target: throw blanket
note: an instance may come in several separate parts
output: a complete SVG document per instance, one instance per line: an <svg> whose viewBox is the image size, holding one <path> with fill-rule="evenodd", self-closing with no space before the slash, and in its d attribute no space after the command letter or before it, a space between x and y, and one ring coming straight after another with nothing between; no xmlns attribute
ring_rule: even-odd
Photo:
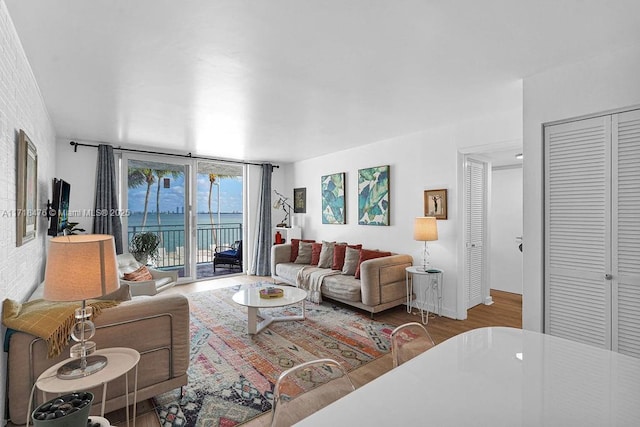
<svg viewBox="0 0 640 427"><path fill-rule="evenodd" d="M309 266L305 266L298 271L296 279L297 288L298 287L305 290L308 292L307 300L318 304L322 302L321 291L322 283L325 277L337 274L341 274L341 270L333 270Z"/></svg>
<svg viewBox="0 0 640 427"><path fill-rule="evenodd" d="M39 299L21 304L6 298L3 303L3 324L8 328L28 333L41 338L47 342L49 359L58 356L69 341L70 332L75 322L75 309L81 306L76 302L56 302ZM94 317L104 309L118 305L120 301L106 300L88 300L87 305L92 307Z"/></svg>

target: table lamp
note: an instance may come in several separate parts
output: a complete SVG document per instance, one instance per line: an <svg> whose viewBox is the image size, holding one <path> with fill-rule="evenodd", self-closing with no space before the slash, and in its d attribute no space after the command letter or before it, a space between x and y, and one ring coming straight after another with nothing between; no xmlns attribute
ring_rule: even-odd
<svg viewBox="0 0 640 427"><path fill-rule="evenodd" d="M51 301L82 301L82 306L74 311L76 322L70 336L76 343L70 348L70 355L73 359L58 370L57 377L63 379L72 379L88 376L107 366L107 358L99 355L89 356L96 351L96 344L90 340L95 332L95 327L91 319L93 312L92 307L86 305L86 300L103 296L119 289L119 283L114 238L109 235L92 234L62 236L51 239L46 264L44 291L44 299Z"/></svg>
<svg viewBox="0 0 640 427"><path fill-rule="evenodd" d="M429 241L433 241L438 240L437 222L435 217L416 217L414 223L414 240L420 241L424 241L423 264L423 271L427 271L429 268L429 253L427 243Z"/></svg>

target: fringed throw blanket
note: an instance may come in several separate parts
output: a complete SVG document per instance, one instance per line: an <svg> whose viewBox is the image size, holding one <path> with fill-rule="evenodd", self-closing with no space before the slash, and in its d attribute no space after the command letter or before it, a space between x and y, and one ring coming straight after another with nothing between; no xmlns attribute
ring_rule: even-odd
<svg viewBox="0 0 640 427"><path fill-rule="evenodd" d="M297 272L296 283L298 287L307 291L308 293L307 300L318 304L322 302L321 291L322 283L325 277L337 274L341 274L341 270L333 270L309 266L305 266Z"/></svg>
<svg viewBox="0 0 640 427"><path fill-rule="evenodd" d="M3 303L3 324L8 328L28 333L41 338L47 342L49 359L59 355L68 342L71 330L75 322L75 309L81 306L78 302L56 302L39 299L27 302L22 304L6 298ZM93 317L97 316L103 309L118 305L120 301L106 300L88 300L87 305L93 307Z"/></svg>

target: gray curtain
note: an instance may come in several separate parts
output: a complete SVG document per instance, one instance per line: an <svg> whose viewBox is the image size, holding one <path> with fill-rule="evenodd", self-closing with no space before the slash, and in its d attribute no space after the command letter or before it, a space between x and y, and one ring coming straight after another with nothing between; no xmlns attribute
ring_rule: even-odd
<svg viewBox="0 0 640 427"><path fill-rule="evenodd" d="M98 234L108 234L114 236L117 255L123 253L122 234L122 227L118 205L118 190L116 186L116 174L113 147L110 145L101 144L98 148L98 157L96 179L96 187L94 208L95 212L93 223L93 233Z"/></svg>
<svg viewBox="0 0 640 427"><path fill-rule="evenodd" d="M262 175L261 190L259 196L258 215L257 236L253 260L252 270L256 275L271 276L270 265L270 258L272 242L271 227L271 179L273 168L273 164L262 164Z"/></svg>

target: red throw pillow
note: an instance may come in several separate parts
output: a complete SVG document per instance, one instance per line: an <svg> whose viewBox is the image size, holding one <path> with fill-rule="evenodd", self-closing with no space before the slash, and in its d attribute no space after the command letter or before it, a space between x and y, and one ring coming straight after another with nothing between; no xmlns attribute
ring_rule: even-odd
<svg viewBox="0 0 640 427"><path fill-rule="evenodd" d="M295 262L296 259L298 255L299 249L299 242L301 241L310 243L314 243L316 241L312 240L291 239L291 249L290 262Z"/></svg>
<svg viewBox="0 0 640 427"><path fill-rule="evenodd" d="M353 249L361 249L363 245L359 244L355 245L339 244L334 245L334 253L332 266L332 270L342 270L344 263L345 258L346 248L349 247Z"/></svg>
<svg viewBox="0 0 640 427"><path fill-rule="evenodd" d="M319 263L320 255L322 248L322 243L314 243L316 242L312 243L312 250L311 265L318 265Z"/></svg>
<svg viewBox="0 0 640 427"><path fill-rule="evenodd" d="M368 260L382 257L391 256L391 252L385 252L363 249L360 250L360 256L357 269L355 274L355 278L358 279L360 278L360 267L362 262Z"/></svg>
<svg viewBox="0 0 640 427"><path fill-rule="evenodd" d="M146 266L142 266L130 273L125 273L123 277L124 280L133 281L139 281L154 280L150 272Z"/></svg>

